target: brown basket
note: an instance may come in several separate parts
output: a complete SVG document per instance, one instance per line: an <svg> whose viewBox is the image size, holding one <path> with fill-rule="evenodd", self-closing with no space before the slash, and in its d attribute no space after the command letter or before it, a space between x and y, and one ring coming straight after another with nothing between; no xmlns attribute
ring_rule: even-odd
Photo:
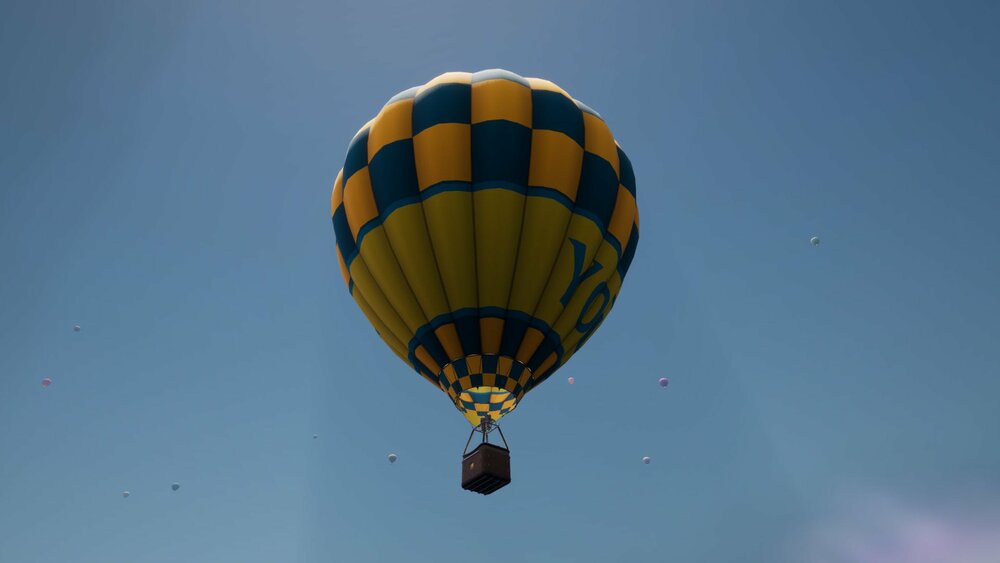
<svg viewBox="0 0 1000 563"><path fill-rule="evenodd" d="M471 452L465 455L462 462L462 488L474 492L487 495L505 486L511 482L510 465L510 454L508 449L488 443L482 443Z"/></svg>

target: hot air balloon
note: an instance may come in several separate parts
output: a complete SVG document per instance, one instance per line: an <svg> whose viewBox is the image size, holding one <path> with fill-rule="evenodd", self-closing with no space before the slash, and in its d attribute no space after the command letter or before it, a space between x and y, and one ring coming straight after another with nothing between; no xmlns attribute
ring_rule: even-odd
<svg viewBox="0 0 1000 563"><path fill-rule="evenodd" d="M818 236L814 236L810 239L810 243L814 246L818 246L820 244L820 240Z"/></svg>
<svg viewBox="0 0 1000 563"><path fill-rule="evenodd" d="M47 387L51 385L52 381L50 378L46 377L42 379L41 383L43 387Z"/></svg>
<svg viewBox="0 0 1000 563"><path fill-rule="evenodd" d="M174 483L170 486L173 491L177 491L180 487L180 484L178 483Z"/></svg>
<svg viewBox="0 0 1000 563"><path fill-rule="evenodd" d="M630 162L600 115L551 82L496 69L473 73L451 72L394 96L352 139L331 196L338 265L350 293L387 347L436 388L440 389L473 426L463 457L463 488L487 494L509 483L509 448L487 443L500 418L514 410L526 395L567 362L597 330L614 304L637 247L639 228L635 179ZM373 401L378 404L378 394L392 392L392 380L363 376L372 381ZM482 433L482 444L468 454L468 445L476 431Z"/></svg>
<svg viewBox="0 0 1000 563"><path fill-rule="evenodd" d="M647 456L646 456L642 458L642 462L645 464L650 464L651 460L651 458Z"/></svg>
<svg viewBox="0 0 1000 563"><path fill-rule="evenodd" d="M80 325L74 325L73 329L75 333L76 332L80 332L81 330L81 329Z"/></svg>
<svg viewBox="0 0 1000 563"><path fill-rule="evenodd" d="M123 491L122 494L123 498L127 498L130 496L130 492L128 491Z"/></svg>
<svg viewBox="0 0 1000 563"><path fill-rule="evenodd" d="M571 385L573 385L575 382L575 378L571 376L567 378L567 382Z"/></svg>
<svg viewBox="0 0 1000 563"><path fill-rule="evenodd" d="M661 377L658 381L660 387L662 388L666 388L669 384L669 379L665 377Z"/></svg>
<svg viewBox="0 0 1000 563"><path fill-rule="evenodd" d="M390 453L387 457L390 463L394 463L397 459L397 455L393 453Z"/></svg>

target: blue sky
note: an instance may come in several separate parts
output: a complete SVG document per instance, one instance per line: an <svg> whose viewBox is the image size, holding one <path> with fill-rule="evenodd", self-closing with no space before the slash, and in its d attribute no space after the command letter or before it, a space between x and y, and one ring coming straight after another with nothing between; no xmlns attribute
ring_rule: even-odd
<svg viewBox="0 0 1000 563"><path fill-rule="evenodd" d="M933 515L969 516L1000 495L1000 295L1000 189L1000 79L996 71L998 5L988 2L575 2L418 2L5 2L0 12L0 559L4 563L349 562L767 562L872 561L811 540L854 499L890 498ZM515 482L483 498L459 489L459 457L469 426L446 398L390 354L349 297L336 266L328 197L351 136L392 95L446 71L497 68L552 80L601 113L632 159L644 231L614 312L582 351L505 420Z"/></svg>

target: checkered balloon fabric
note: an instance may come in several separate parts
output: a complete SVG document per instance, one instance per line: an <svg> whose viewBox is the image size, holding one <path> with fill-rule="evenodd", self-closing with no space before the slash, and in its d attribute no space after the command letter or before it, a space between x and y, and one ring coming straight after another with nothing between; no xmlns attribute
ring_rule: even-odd
<svg viewBox="0 0 1000 563"><path fill-rule="evenodd" d="M332 214L338 263L350 293L382 339L406 363L445 393L473 425L486 415L495 420L514 409L523 396L562 366L596 331L613 306L638 245L639 224L635 180L631 164L601 116L551 82L496 69L474 73L450 72L396 95L353 137L332 192Z"/></svg>

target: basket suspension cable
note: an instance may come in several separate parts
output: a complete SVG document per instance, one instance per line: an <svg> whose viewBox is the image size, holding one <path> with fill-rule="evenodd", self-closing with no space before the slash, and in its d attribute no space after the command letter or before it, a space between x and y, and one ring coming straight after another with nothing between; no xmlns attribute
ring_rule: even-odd
<svg viewBox="0 0 1000 563"><path fill-rule="evenodd" d="M499 433L504 444L504 447L508 449L509 451L509 446L506 441L501 428L500 427L497 423L496 428L496 429Z"/></svg>
<svg viewBox="0 0 1000 563"><path fill-rule="evenodd" d="M477 429L476 427L473 427L464 450L463 451L463 456L467 454L469 445L471 444L471 441Z"/></svg>
<svg viewBox="0 0 1000 563"><path fill-rule="evenodd" d="M468 455L468 449L471 443L473 437L478 431L482 436L482 443L488 443L488 435L494 430L498 431L505 448L509 450L509 446L498 422L494 421L489 416L483 416L479 424L473 427L471 431L465 447L463 451L463 456Z"/></svg>

